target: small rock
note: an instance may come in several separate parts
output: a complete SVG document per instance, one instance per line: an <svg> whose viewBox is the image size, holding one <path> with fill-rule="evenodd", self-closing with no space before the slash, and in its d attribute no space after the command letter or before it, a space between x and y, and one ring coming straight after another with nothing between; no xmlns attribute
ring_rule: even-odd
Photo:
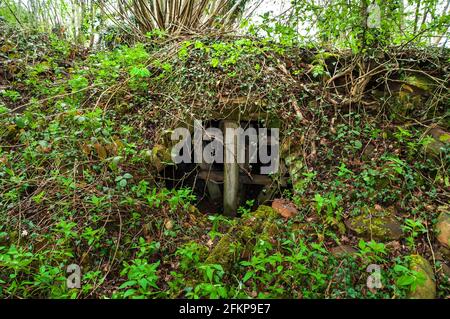
<svg viewBox="0 0 450 319"><path fill-rule="evenodd" d="M413 299L434 299L436 296L436 286L433 268L430 264L426 259L419 255L411 255L411 261L410 268L411 270L419 272L424 275L425 281L421 284L416 286L416 289L413 291L411 290L408 295L408 298Z"/></svg>
<svg viewBox="0 0 450 319"><path fill-rule="evenodd" d="M357 250L352 247L348 245L339 245L341 246L337 246L330 249L331 254L336 257L342 257L355 255L357 252Z"/></svg>
<svg viewBox="0 0 450 319"><path fill-rule="evenodd" d="M398 240L402 235L401 224L391 215L392 213L386 210L381 211L381 212L374 209L366 209L362 215L348 219L345 223L348 228L359 236L364 238L377 240L380 241L387 241Z"/></svg>
<svg viewBox="0 0 450 319"><path fill-rule="evenodd" d="M166 220L164 225L167 230L171 230L173 227L173 221L169 219Z"/></svg>
<svg viewBox="0 0 450 319"><path fill-rule="evenodd" d="M362 155L362 159L365 161L367 161L371 159L376 150L376 147L372 144L368 144L364 150Z"/></svg>
<svg viewBox="0 0 450 319"><path fill-rule="evenodd" d="M212 247L214 244L214 242L210 239L209 239L206 244L208 247Z"/></svg>
<svg viewBox="0 0 450 319"><path fill-rule="evenodd" d="M272 208L278 213L282 216L286 218L290 218L296 215L298 211L297 210L296 206L291 202L285 199L275 199L272 204Z"/></svg>
<svg viewBox="0 0 450 319"><path fill-rule="evenodd" d="M437 225L436 223L437 239L440 243L442 245L447 248L450 248L450 214L444 212L439 215Z"/></svg>

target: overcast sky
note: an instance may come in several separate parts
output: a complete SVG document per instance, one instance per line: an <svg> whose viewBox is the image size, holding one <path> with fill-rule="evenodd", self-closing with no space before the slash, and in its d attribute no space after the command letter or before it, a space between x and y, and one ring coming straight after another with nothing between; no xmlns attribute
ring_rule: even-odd
<svg viewBox="0 0 450 319"><path fill-rule="evenodd" d="M253 13L252 17L254 18L267 12L273 12L274 15L278 15L290 7L291 0L252 0L251 4L249 6L249 10L253 10L255 6L255 5L260 4L259 5Z"/></svg>

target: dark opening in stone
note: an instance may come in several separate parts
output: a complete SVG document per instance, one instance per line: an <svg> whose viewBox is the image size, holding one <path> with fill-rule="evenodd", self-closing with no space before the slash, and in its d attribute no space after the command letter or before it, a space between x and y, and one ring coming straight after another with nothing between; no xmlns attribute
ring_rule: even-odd
<svg viewBox="0 0 450 319"><path fill-rule="evenodd" d="M191 163L183 163L166 167L163 172L163 176L167 187L172 188L182 188L187 187L192 188L197 198L197 206L199 210L207 214L224 213L224 202L225 182L224 163L214 162L212 164L202 163L194 163L194 148L192 146ZM233 215L237 215L237 207L243 206L254 209L259 205L266 203L278 195L286 186L285 178L282 183L273 179L268 175L260 174L260 168L268 165L262 163L257 152L256 153L257 162L253 163L248 162L249 153L248 148L251 139L247 136L245 139L245 163L240 163L237 189L237 206ZM254 128L258 133L258 128L265 127L261 121L252 120L235 122L243 129ZM224 120L212 120L201 124L206 128L217 128L224 132ZM203 147L207 146L212 141L202 141ZM249 201L253 201L253 207L248 207ZM259 144L256 149L259 151ZM270 144L268 147L270 152Z"/></svg>

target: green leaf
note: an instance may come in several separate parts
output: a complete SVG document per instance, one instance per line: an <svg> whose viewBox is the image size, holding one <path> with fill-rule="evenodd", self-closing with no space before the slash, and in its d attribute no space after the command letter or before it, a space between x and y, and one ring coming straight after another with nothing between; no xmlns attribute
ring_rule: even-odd
<svg viewBox="0 0 450 319"><path fill-rule="evenodd" d="M247 272L244 276L242 280L244 283L250 279L253 275L253 273L251 272Z"/></svg>
<svg viewBox="0 0 450 319"><path fill-rule="evenodd" d="M145 290L146 288L147 290L148 282L146 278L142 278L138 280L139 285Z"/></svg>
<svg viewBox="0 0 450 319"><path fill-rule="evenodd" d="M135 285L137 282L134 280L130 280L132 281L128 281L124 283L120 286L119 285L119 289L121 289Z"/></svg>
<svg viewBox="0 0 450 319"><path fill-rule="evenodd" d="M143 67L132 67L132 69L130 71L130 75L136 77L143 78L150 77L151 73L150 72L147 68Z"/></svg>
<svg viewBox="0 0 450 319"><path fill-rule="evenodd" d="M397 279L397 285L402 286L408 286L412 285L415 281L415 278L413 276L407 275L403 275Z"/></svg>
<svg viewBox="0 0 450 319"><path fill-rule="evenodd" d="M135 294L136 290L134 289L128 289L124 294L123 296L126 298L127 297L129 297Z"/></svg>
<svg viewBox="0 0 450 319"><path fill-rule="evenodd" d="M360 149L362 148L362 142L358 140L354 141L354 147L359 150Z"/></svg>
<svg viewBox="0 0 450 319"><path fill-rule="evenodd" d="M206 273L209 280L212 281L213 277L213 273L214 271L213 269L208 267L207 269L206 267Z"/></svg>

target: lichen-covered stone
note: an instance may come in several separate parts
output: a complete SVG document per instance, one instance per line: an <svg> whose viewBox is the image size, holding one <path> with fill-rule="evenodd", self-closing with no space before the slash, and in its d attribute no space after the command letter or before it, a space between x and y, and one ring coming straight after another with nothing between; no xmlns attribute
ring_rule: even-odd
<svg viewBox="0 0 450 319"><path fill-rule="evenodd" d="M357 250L352 247L348 245L339 245L341 246L337 246L330 249L330 253L334 256L338 258L355 255L357 252Z"/></svg>
<svg viewBox="0 0 450 319"><path fill-rule="evenodd" d="M436 223L437 239L440 243L442 245L447 248L450 248L450 213L448 213L444 212L439 215L437 225Z"/></svg>
<svg viewBox="0 0 450 319"><path fill-rule="evenodd" d="M424 276L425 280L419 284L413 289L408 293L408 298L413 299L434 299L436 296L436 286L434 272L432 267L426 259L419 255L411 255L410 270L418 272Z"/></svg>
<svg viewBox="0 0 450 319"><path fill-rule="evenodd" d="M359 236L364 238L377 240L380 241L387 241L396 240L400 238L402 234L401 224L394 217L392 212L385 210L380 212L373 209L365 209L361 215L348 219L345 223L347 227Z"/></svg>

